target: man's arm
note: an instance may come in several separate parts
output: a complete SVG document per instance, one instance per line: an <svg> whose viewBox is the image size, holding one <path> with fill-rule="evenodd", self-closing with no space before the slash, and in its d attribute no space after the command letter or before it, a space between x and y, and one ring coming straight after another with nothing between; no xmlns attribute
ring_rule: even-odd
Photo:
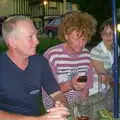
<svg viewBox="0 0 120 120"><path fill-rule="evenodd" d="M72 82L71 81L67 81L67 82L59 84L59 85L61 91L59 91L55 92L50 95L53 99L55 101L59 101L65 105L66 107L67 105L67 100L64 95L63 93L68 91L72 89L73 87L72 86Z"/></svg>
<svg viewBox="0 0 120 120"><path fill-rule="evenodd" d="M54 99L52 100L56 101L54 102L59 101L64 105L67 106L67 100L64 95L61 91L57 91L49 95Z"/></svg>
<svg viewBox="0 0 120 120"><path fill-rule="evenodd" d="M55 104L55 106L47 111L47 114L46 114L42 116L38 116L36 117L32 116L28 116L13 114L11 112L11 114L7 112L1 111L0 112L0 120L67 120L67 116L69 115L68 109L61 104L61 103L57 101Z"/></svg>
<svg viewBox="0 0 120 120"><path fill-rule="evenodd" d="M36 118L38 117L27 116L14 114L3 111L0 111L0 120L43 120L41 119Z"/></svg>

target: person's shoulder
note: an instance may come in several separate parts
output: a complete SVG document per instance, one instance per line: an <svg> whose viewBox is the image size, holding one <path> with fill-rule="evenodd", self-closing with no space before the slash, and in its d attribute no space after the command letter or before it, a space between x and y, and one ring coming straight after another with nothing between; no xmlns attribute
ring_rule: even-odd
<svg viewBox="0 0 120 120"><path fill-rule="evenodd" d="M0 62L2 58L2 53L0 53Z"/></svg>
<svg viewBox="0 0 120 120"><path fill-rule="evenodd" d="M35 63L42 63L46 62L46 58L43 56L39 54L37 54L35 55L30 57L31 61Z"/></svg>
<svg viewBox="0 0 120 120"><path fill-rule="evenodd" d="M91 58L94 60L103 61L104 57L103 59L104 53L102 46L102 42L101 41L98 45L93 48L92 49L90 52Z"/></svg>
<svg viewBox="0 0 120 120"><path fill-rule="evenodd" d="M101 46L101 42L97 44L97 45L92 48L90 52L92 53L96 52L95 53L97 52L98 53L102 52Z"/></svg>
<svg viewBox="0 0 120 120"><path fill-rule="evenodd" d="M88 51L89 52L88 48L83 48L83 51Z"/></svg>
<svg viewBox="0 0 120 120"><path fill-rule="evenodd" d="M2 55L2 53L0 53L0 58Z"/></svg>
<svg viewBox="0 0 120 120"><path fill-rule="evenodd" d="M59 54L62 52L63 52L63 43L61 44L59 44L50 48L46 51L45 51L44 55L48 60L52 55Z"/></svg>
<svg viewBox="0 0 120 120"><path fill-rule="evenodd" d="M50 47L46 52L45 50L45 53L49 53L57 51L62 49L63 48L63 44L58 44L58 45Z"/></svg>
<svg viewBox="0 0 120 120"><path fill-rule="evenodd" d="M83 49L80 55L82 57L84 57L87 58L85 57L90 58L90 52L87 48L83 48Z"/></svg>
<svg viewBox="0 0 120 120"><path fill-rule="evenodd" d="M6 52L0 52L0 58L4 58L2 57L6 56Z"/></svg>
<svg viewBox="0 0 120 120"><path fill-rule="evenodd" d="M6 59L7 61L8 57L6 57L6 52L0 52L0 66L4 64L6 64Z"/></svg>
<svg viewBox="0 0 120 120"><path fill-rule="evenodd" d="M86 48L83 48L82 52L84 53L88 53L89 55L90 51Z"/></svg>

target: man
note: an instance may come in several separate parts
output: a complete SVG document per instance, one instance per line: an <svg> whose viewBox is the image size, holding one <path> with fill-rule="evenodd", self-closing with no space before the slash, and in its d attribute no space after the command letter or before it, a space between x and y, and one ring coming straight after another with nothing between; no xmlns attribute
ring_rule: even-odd
<svg viewBox="0 0 120 120"><path fill-rule="evenodd" d="M38 45L37 32L37 31L32 22L30 19L24 16L12 16L14 17L9 17L2 25L2 29L3 37L9 49L5 52L0 54L0 111L0 120L66 120L67 118L68 112L66 108L59 102L55 102L55 106L47 111L48 113L44 115L41 115L41 111L40 111L42 103L42 101L40 105L41 93L41 88L42 86L55 101L59 99L60 97L62 102L65 102L64 96L62 94L59 89L58 85L54 79L46 59L44 57L36 55L36 46Z"/></svg>

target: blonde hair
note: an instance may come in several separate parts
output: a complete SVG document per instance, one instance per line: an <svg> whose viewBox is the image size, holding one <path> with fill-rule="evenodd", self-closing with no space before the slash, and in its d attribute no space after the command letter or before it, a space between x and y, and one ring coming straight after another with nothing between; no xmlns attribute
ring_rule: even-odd
<svg viewBox="0 0 120 120"><path fill-rule="evenodd" d="M25 16L21 16L23 15L19 16L12 16L5 20L2 25L2 34L5 41L6 41L6 37L10 34L13 33L14 30L15 32L16 24L19 20L20 21L27 21L25 20L30 21L31 21L30 18L29 18Z"/></svg>
<svg viewBox="0 0 120 120"><path fill-rule="evenodd" d="M97 22L95 18L92 16L90 14L79 11L75 11L71 12L65 15L63 18L58 30L58 36L60 40L65 40L65 34L69 34L70 33L74 30L76 30L82 32L85 37L87 41L87 42L91 40L92 35L94 35L96 31Z"/></svg>

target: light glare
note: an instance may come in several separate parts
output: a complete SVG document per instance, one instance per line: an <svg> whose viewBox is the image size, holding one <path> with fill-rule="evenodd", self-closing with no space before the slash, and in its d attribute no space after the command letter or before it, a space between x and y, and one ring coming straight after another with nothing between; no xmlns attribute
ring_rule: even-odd
<svg viewBox="0 0 120 120"><path fill-rule="evenodd" d="M48 4L47 0L44 0L43 3L45 5L47 5Z"/></svg>
<svg viewBox="0 0 120 120"><path fill-rule="evenodd" d="M117 29L119 33L120 31L120 24L117 24Z"/></svg>

